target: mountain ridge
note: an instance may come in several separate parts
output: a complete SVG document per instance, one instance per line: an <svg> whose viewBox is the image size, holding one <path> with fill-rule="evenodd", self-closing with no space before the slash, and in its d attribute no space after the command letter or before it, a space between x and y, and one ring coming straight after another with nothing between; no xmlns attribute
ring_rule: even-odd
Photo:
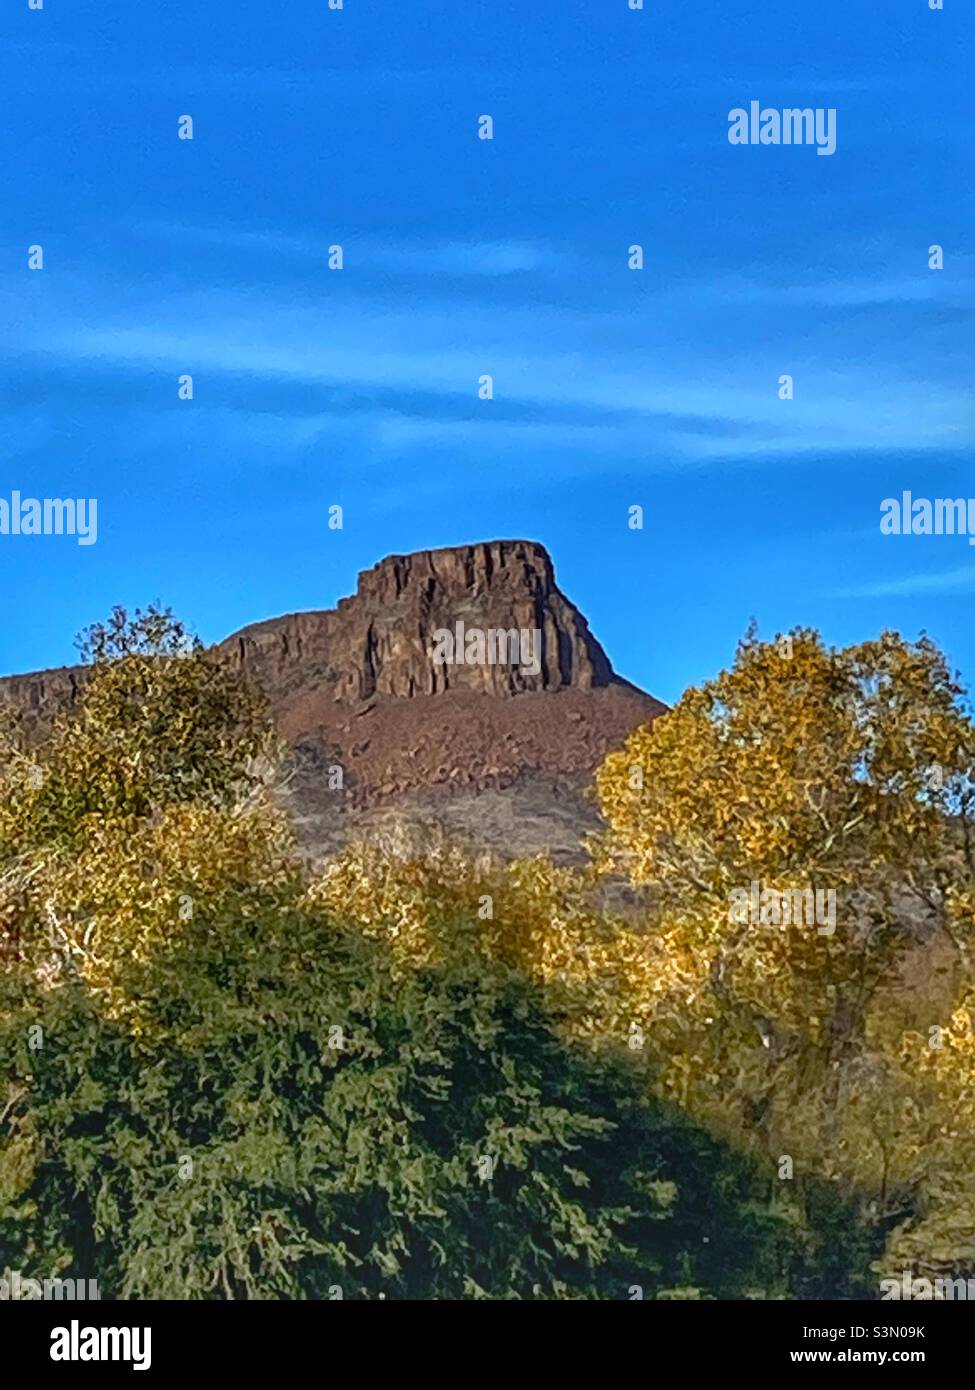
<svg viewBox="0 0 975 1390"><path fill-rule="evenodd" d="M618 675L580 610L559 589L551 556L538 541L500 539L386 556L358 575L356 591L329 609L303 611L249 623L210 648L267 695L277 724L295 752L287 798L303 840L312 853L330 852L372 818L377 807L441 816L501 854L552 849L571 858L573 833L593 828L593 811L582 796L595 766L635 728L663 712L666 706ZM0 678L0 699L20 708L29 733L42 734L57 710L76 702L89 667L75 666ZM435 655L437 636L459 624L467 633L532 634L532 661L441 661Z"/></svg>

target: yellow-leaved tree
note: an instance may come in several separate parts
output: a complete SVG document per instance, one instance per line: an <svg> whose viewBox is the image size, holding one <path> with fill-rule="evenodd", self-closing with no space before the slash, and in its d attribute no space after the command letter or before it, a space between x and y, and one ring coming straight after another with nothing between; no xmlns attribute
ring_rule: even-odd
<svg viewBox="0 0 975 1390"><path fill-rule="evenodd" d="M608 829L593 845L599 870L624 874L651 890L658 907L666 983L644 1028L662 1066L666 1091L724 1133L767 1154L785 1178L813 1175L857 1189L878 1228L895 1222L922 1182L924 1148L922 1062L905 1067L903 1034L945 1021L967 976L972 917L959 909L959 894L972 884L973 730L959 688L934 644L891 635L833 651L812 631L798 630L771 643L746 635L731 669L685 695L674 709L639 731L598 770L597 791Z"/></svg>
<svg viewBox="0 0 975 1390"><path fill-rule="evenodd" d="M70 974L80 975L113 1014L134 1014L134 1008L117 987L125 963L142 960L172 944L205 900L209 910L243 913L257 890L266 895L293 881L290 829L266 796L266 784L283 751L271 725L265 701L201 645L168 611L153 608L130 615L118 607L107 622L90 627L79 644L88 666L75 707L58 712L46 737L29 741L8 709L0 727L0 967L38 972L53 985Z"/></svg>
<svg viewBox="0 0 975 1390"><path fill-rule="evenodd" d="M419 968L468 952L503 962L545 987L549 1006L565 1034L578 1041L644 1051L635 1019L652 1014L657 994L671 985L663 966L683 971L685 982L692 981L695 965L689 956L680 963L680 947L630 913L608 911L602 897L599 875L556 864L545 856L506 862L470 852L432 823L354 844L321 867L308 890L307 901L326 910L333 919L390 944L404 971Z"/></svg>

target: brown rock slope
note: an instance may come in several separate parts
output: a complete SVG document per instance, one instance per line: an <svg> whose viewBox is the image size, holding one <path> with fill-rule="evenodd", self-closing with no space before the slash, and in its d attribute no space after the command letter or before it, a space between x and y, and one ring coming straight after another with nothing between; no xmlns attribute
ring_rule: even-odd
<svg viewBox="0 0 975 1390"><path fill-rule="evenodd" d="M595 809L582 795L594 768L631 730L662 712L664 705L617 677L579 611L559 592L545 547L525 540L493 542L389 557L359 576L357 592L333 610L295 614L254 624L224 640L215 650L268 693L280 728L295 748L294 768L285 795L310 853L328 852L354 832L397 818L435 818L478 843L506 854L550 849L559 857L575 857L580 834L599 823ZM459 621L469 630L529 630L539 635L528 664L505 661L447 665L434 663L435 631L454 630ZM43 727L54 708L75 698L81 674L76 667L0 681L0 695L20 705L34 727Z"/></svg>

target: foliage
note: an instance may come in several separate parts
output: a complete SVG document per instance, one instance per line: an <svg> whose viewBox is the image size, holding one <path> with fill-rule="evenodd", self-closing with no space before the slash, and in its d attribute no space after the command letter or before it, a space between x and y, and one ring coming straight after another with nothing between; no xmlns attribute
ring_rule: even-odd
<svg viewBox="0 0 975 1390"><path fill-rule="evenodd" d="M413 835L401 833L394 842L359 841L326 863L312 879L306 900L325 908L336 919L389 944L398 962L411 970L462 949L507 964L546 989L547 1007L572 1039L627 1045L632 1021L649 1013L666 956L664 940L625 917L611 914L599 900L599 882L591 875L555 865L545 856L504 864L486 857L475 858L431 827Z"/></svg>
<svg viewBox="0 0 975 1390"><path fill-rule="evenodd" d="M82 983L21 991L0 1032L0 1066L12 1087L1 1148L3 1257L25 1269L57 1267L100 1280L104 1292L126 1297L626 1298L635 1285L647 1296L686 1281L729 1297L777 1277L776 1223L752 1206L756 1184L747 1166L662 1107L648 1107L625 1074L570 1049L555 1035L533 990L509 969L460 962L403 976L391 968L388 948L274 897L237 914L218 900L203 905L176 945L129 969L126 987L142 1004L140 1036L105 1018Z"/></svg>
<svg viewBox="0 0 975 1390"><path fill-rule="evenodd" d="M941 654L927 639L911 645L894 635L831 652L814 633L800 630L771 644L746 636L732 670L686 694L673 711L637 733L599 769L596 787L609 830L594 847L602 871L623 871L656 895L675 1015L683 1014L682 1029L651 1030L669 1094L724 1135L795 1166L795 1196L808 1202L811 1178L838 1183L856 1198L863 1221L881 1233L935 1203L942 1212L964 1163L932 1139L964 1092L958 1057L932 1064L911 1029L945 1022L958 988L970 977L974 729ZM834 893L835 920L788 922L731 911L754 886L779 891ZM971 1254L972 1204L954 1219ZM698 964L688 983L687 961Z"/></svg>
<svg viewBox="0 0 975 1390"><path fill-rule="evenodd" d="M280 754L263 702L163 609L89 628L81 646L91 665L75 706L32 746L5 714L0 721L0 1077L0 1263L100 1279L104 1292L126 1297L690 1298L867 1296L899 1269L962 1275L975 1269L975 1194L965 1145L975 1123L973 733L960 692L934 645L891 635L836 652L807 630L766 645L749 633L731 670L693 691L604 762L595 785L607 825L585 870L474 857L438 835L357 844L308 875L271 786ZM789 923L766 915L765 890L801 894L835 894L835 917Z"/></svg>
<svg viewBox="0 0 975 1390"><path fill-rule="evenodd" d="M32 850L75 849L83 840L92 817L122 820L147 817L164 805L191 802L226 808L261 786L280 748L271 728L265 702L164 610L153 608L130 619L118 608L108 624L89 627L80 647L92 664L80 687L77 707L58 713L49 737L33 748L8 719L0 732L0 856L7 859Z"/></svg>

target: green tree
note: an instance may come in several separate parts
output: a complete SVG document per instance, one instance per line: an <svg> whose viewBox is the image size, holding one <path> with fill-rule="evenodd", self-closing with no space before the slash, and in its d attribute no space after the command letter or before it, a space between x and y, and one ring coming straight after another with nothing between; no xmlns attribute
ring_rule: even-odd
<svg viewBox="0 0 975 1390"><path fill-rule="evenodd" d="M755 1172L666 1108L649 1104L632 1076L567 1047L552 1029L535 990L506 967L462 959L406 976L393 969L389 949L270 893L240 905L203 903L176 944L132 969L126 988L143 1003L140 1034L104 1016L91 992L76 980L51 992L32 980L12 995L9 974L0 1040L0 1070L11 1087L0 1135L0 1229L7 1259L26 1269L57 1267L100 1280L105 1293L124 1297L251 1298L403 1297L626 1298L634 1285L648 1298L686 1284L717 1297L764 1289L778 1278L781 1237L772 1218L757 1208Z"/></svg>

